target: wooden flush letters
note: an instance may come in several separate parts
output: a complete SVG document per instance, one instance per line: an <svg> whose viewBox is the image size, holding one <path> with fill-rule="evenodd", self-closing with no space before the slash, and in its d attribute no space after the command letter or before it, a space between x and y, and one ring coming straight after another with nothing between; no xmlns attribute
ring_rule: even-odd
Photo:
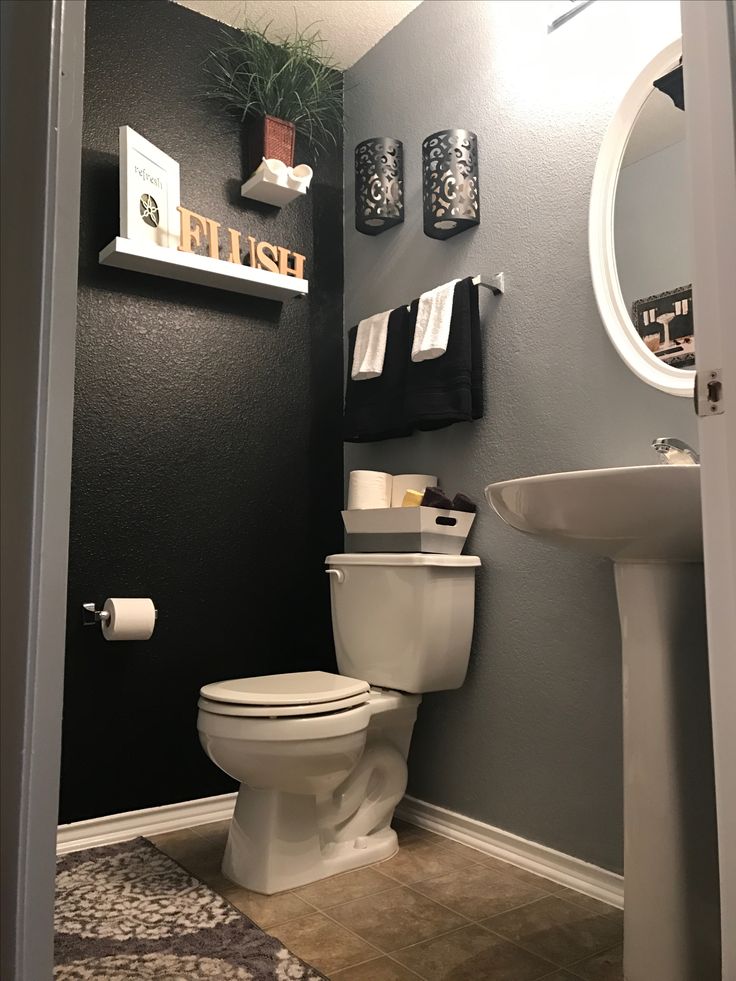
<svg viewBox="0 0 736 981"><path fill-rule="evenodd" d="M247 264L251 267L304 279L305 256L282 247L265 242L259 242L252 236L248 236ZM177 206L181 216L181 224L179 250L191 253L206 243L210 258L220 259L219 223L182 206ZM228 227L228 252L227 261L242 265L243 259L241 251L241 233Z"/></svg>

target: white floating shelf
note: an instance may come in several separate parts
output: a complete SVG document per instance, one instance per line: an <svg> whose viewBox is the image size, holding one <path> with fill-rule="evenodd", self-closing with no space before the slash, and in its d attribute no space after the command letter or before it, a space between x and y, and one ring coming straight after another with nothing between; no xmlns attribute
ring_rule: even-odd
<svg viewBox="0 0 736 981"><path fill-rule="evenodd" d="M277 183L272 179L266 179L262 171L256 171L241 187L241 196L280 207L285 205L296 198L306 195L308 187L295 188Z"/></svg>
<svg viewBox="0 0 736 981"><path fill-rule="evenodd" d="M308 293L308 281L243 265L120 237L116 237L99 254L99 263L106 265L268 299L281 300L303 296Z"/></svg>

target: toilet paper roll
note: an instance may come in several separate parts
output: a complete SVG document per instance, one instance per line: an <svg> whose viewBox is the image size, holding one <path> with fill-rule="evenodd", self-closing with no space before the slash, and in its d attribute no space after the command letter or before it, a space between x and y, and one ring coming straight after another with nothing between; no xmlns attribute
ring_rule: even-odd
<svg viewBox="0 0 736 981"><path fill-rule="evenodd" d="M437 486L438 478L435 476L424 474L401 474L393 477L391 500L390 507L401 507L403 502L404 496L407 490L414 490L422 493L429 486Z"/></svg>
<svg viewBox="0 0 736 981"><path fill-rule="evenodd" d="M387 473L372 471L357 470L350 472L349 480L347 510L364 509L390 508L391 502L392 476Z"/></svg>
<svg viewBox="0 0 736 981"><path fill-rule="evenodd" d="M103 610L109 613L109 618L102 623L102 633L106 640L148 640L151 636L155 627L156 613L153 601L149 598L109 598L104 603Z"/></svg>

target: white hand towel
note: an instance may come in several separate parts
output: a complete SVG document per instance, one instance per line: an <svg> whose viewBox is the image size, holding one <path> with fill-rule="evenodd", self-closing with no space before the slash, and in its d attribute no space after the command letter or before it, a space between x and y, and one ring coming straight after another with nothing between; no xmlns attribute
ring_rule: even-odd
<svg viewBox="0 0 736 981"><path fill-rule="evenodd" d="M358 326L351 372L351 377L353 381L369 380L380 376L382 372L386 347L388 323L391 311L387 311L372 316L361 321Z"/></svg>
<svg viewBox="0 0 736 981"><path fill-rule="evenodd" d="M411 357L413 362L435 359L446 353L453 305L454 287L460 279L455 279L421 295L419 301Z"/></svg>

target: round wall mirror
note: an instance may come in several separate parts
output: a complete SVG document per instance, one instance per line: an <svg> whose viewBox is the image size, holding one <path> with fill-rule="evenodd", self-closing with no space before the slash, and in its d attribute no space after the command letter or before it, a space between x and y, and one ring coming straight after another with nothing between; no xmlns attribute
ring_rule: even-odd
<svg viewBox="0 0 736 981"><path fill-rule="evenodd" d="M624 96L602 143L593 181L589 218L589 245L593 285L604 325L619 355L638 377L661 390L676 395L691 396L694 388L695 358L692 292L691 226L684 102L682 83L682 46L679 40L663 50L645 68Z"/></svg>

